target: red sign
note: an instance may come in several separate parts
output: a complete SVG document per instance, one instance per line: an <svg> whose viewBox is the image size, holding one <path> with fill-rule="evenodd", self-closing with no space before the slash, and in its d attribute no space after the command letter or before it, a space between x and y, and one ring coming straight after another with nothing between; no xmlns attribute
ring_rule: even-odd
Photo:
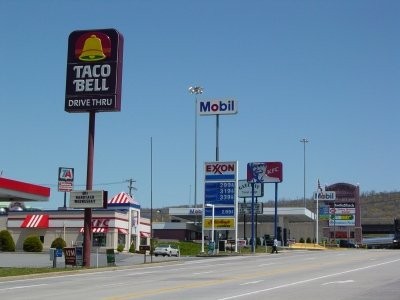
<svg viewBox="0 0 400 300"><path fill-rule="evenodd" d="M253 162L247 164L247 181L257 183L278 183L283 181L282 163L281 162Z"/></svg>
<svg viewBox="0 0 400 300"><path fill-rule="evenodd" d="M68 42L68 53L66 87L65 111L70 112L109 111L120 111L121 105L122 62L123 46L123 37L119 32L114 29L100 29L96 30L75 31L70 34Z"/></svg>
<svg viewBox="0 0 400 300"><path fill-rule="evenodd" d="M74 182L74 168L70 168L60 167L58 173L58 191L63 192L69 192L73 190Z"/></svg>
<svg viewBox="0 0 400 300"><path fill-rule="evenodd" d="M76 264L76 248L74 247L66 247L64 248L65 260L65 265L71 265L75 266Z"/></svg>

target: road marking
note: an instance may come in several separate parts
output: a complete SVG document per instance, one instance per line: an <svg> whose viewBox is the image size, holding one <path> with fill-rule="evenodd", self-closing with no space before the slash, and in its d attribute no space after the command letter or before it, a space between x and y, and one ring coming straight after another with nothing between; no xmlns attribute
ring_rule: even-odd
<svg viewBox="0 0 400 300"><path fill-rule="evenodd" d="M343 281L337 281L327 282L322 284L324 287L324 285L337 284L352 283L355 281L353 280L347 280Z"/></svg>
<svg viewBox="0 0 400 300"><path fill-rule="evenodd" d="M276 264L277 263L266 263L264 264L260 264L259 267L266 266L268 266Z"/></svg>
<svg viewBox="0 0 400 300"><path fill-rule="evenodd" d="M253 281L240 284L241 285L258 284L257 283L263 282L263 280L259 280L257 281Z"/></svg>
<svg viewBox="0 0 400 300"><path fill-rule="evenodd" d="M199 275L213 273L213 271L203 271L205 272L201 272L193 273L193 275Z"/></svg>
<svg viewBox="0 0 400 300"><path fill-rule="evenodd" d="M34 287L45 286L49 284L36 284L38 285L33 285L19 286L15 287L5 288L0 289L0 291L10 290L19 289L30 288Z"/></svg>
<svg viewBox="0 0 400 300"><path fill-rule="evenodd" d="M261 293L279 289L286 288L288 287L315 281L322 279L333 277L341 275L355 272L373 268L388 264L394 263L400 261L400 259L396 259L396 260L389 261L381 263L358 268L352 269L345 271L312 278L295 282L285 284L276 286L270 288L258 290L250 292L223 298L219 298L218 300L226 300L240 298Z"/></svg>

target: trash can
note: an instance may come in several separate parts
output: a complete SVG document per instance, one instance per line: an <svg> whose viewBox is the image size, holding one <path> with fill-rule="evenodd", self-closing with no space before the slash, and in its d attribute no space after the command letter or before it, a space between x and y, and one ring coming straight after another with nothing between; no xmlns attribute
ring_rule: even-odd
<svg viewBox="0 0 400 300"><path fill-rule="evenodd" d="M106 249L107 264L110 265L115 265L115 254L114 249Z"/></svg>

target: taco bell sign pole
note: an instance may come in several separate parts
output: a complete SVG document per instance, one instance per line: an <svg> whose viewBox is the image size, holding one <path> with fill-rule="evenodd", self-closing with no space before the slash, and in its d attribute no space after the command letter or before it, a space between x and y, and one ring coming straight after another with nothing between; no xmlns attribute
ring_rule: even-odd
<svg viewBox="0 0 400 300"><path fill-rule="evenodd" d="M85 112L89 112L88 154L87 155L87 167L86 190L92 190L93 180L94 145L95 123L95 112L109 112L120 111L121 105L122 66L123 58L123 37L116 29L95 29L93 30L80 30L72 32L69 36L68 43L66 80L65 111L73 113ZM90 268L92 210L88 206L84 213L84 221L83 266Z"/></svg>

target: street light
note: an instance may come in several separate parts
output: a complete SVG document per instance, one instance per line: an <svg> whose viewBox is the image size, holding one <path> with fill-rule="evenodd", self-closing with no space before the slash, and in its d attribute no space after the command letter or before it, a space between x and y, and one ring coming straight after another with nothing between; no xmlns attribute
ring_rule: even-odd
<svg viewBox="0 0 400 300"><path fill-rule="evenodd" d="M304 147L304 156L303 163L304 161L303 169L304 173L303 174L303 195L304 207L306 207L306 143L310 142L305 138L301 139L300 142L302 142Z"/></svg>
<svg viewBox="0 0 400 300"><path fill-rule="evenodd" d="M212 209L212 227L211 240L213 244L214 242L214 223L215 209L215 205L211 204L206 204L206 207L211 207Z"/></svg>
<svg viewBox="0 0 400 300"><path fill-rule="evenodd" d="M197 95L202 94L203 92L203 88L199 86L193 86L189 87L189 92L196 95L195 98L195 132L194 137L195 141L194 142L195 146L194 153L194 182L194 206L196 209L197 203ZM197 213L195 216L196 220L195 221L195 225L197 222Z"/></svg>

